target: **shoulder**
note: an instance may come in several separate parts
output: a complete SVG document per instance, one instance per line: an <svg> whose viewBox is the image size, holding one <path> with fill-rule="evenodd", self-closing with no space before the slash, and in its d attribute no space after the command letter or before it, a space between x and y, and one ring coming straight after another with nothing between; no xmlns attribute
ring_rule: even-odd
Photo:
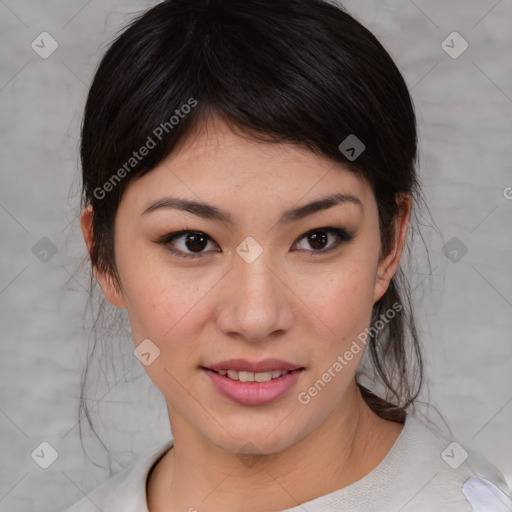
<svg viewBox="0 0 512 512"><path fill-rule="evenodd" d="M408 416L406 421L407 427L401 447L403 454L404 473L409 472L417 477L405 477L405 481L412 486L413 492L402 512L417 512L430 510L463 512L512 511L512 503L510 490L502 473L490 462L477 452L433 430L420 420L412 416Z"/></svg>
<svg viewBox="0 0 512 512"><path fill-rule="evenodd" d="M102 484L63 512L96 512L100 511L105 512L147 512L146 489L147 476L151 468L173 445L173 441L168 441L152 451L139 458L132 464Z"/></svg>

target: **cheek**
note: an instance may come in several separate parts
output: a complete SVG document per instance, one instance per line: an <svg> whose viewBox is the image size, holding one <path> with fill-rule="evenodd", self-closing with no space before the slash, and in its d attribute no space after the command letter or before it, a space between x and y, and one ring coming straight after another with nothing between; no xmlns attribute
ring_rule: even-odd
<svg viewBox="0 0 512 512"><path fill-rule="evenodd" d="M353 336L366 327L370 317L373 304L372 300L374 291L376 264L373 257L363 257L341 259L334 269L332 265L328 270L307 271L297 284L299 291L298 295L303 298L308 307L317 318L323 331L331 334L333 339L340 341L345 338Z"/></svg>
<svg viewBox="0 0 512 512"><path fill-rule="evenodd" d="M143 339L149 339L158 346L162 353L174 366L180 364L181 359L191 361L188 355L197 349L198 335L208 317L204 309L208 302L207 297L222 276L217 272L204 271L200 273L192 267L180 267L171 264L161 252L153 248L126 253L122 253L123 248L122 241L119 245L118 267L123 285L123 291L135 344L138 345ZM166 352L170 351L172 346L172 358L168 358Z"/></svg>
<svg viewBox="0 0 512 512"><path fill-rule="evenodd" d="M200 346L200 332L203 327L203 318L209 318L204 314L205 296L210 288L206 282L202 283L196 280L194 286L184 272L173 272L155 264L145 266L145 270L138 268L129 273L129 266L126 267L126 303L135 347L149 347L149 352L155 354L154 358L144 369L157 388L166 396L172 396L178 401L187 399L188 393L193 393L193 385L190 381L191 368L199 364ZM140 355L144 351L137 349Z"/></svg>
<svg viewBox="0 0 512 512"><path fill-rule="evenodd" d="M327 278L317 275L311 278L308 302L309 309L315 313L309 316L316 325L310 326L312 338L318 342L308 377L297 398L304 408L305 413L310 414L314 409L318 418L323 418L343 397L353 379L358 366L364 354L365 344L361 335L368 326L371 316L374 278L372 273L373 262L360 260L351 264L346 263L343 269Z"/></svg>
<svg viewBox="0 0 512 512"><path fill-rule="evenodd" d="M186 339L199 328L198 317L201 301L209 289L197 282L193 286L188 282L163 274L145 273L140 272L131 278L126 288L126 302L134 337L137 341L140 337L153 339L158 345L164 345L168 339Z"/></svg>
<svg viewBox="0 0 512 512"><path fill-rule="evenodd" d="M312 339L317 340L319 350L315 353L314 362L300 403L314 403L313 407L323 408L328 403L337 403L353 379L358 366L363 356L366 345L365 331L369 325L373 304L373 295L378 254L367 246L367 251L362 244L351 251L347 251L335 266L321 272L304 272L306 278L302 279L300 295L307 298L305 302L313 313L308 316L316 325L310 326Z"/></svg>

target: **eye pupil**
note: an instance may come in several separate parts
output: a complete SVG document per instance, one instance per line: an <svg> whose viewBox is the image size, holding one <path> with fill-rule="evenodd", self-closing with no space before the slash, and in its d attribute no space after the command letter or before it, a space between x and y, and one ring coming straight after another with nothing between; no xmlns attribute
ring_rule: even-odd
<svg viewBox="0 0 512 512"><path fill-rule="evenodd" d="M185 244L189 250L194 251L200 252L206 247L207 243L207 237L201 234L194 233L186 235L186 240Z"/></svg>
<svg viewBox="0 0 512 512"><path fill-rule="evenodd" d="M327 242L328 237L325 231L318 231L308 236L311 247L315 249L322 249L323 247ZM320 237L319 235L320 232Z"/></svg>

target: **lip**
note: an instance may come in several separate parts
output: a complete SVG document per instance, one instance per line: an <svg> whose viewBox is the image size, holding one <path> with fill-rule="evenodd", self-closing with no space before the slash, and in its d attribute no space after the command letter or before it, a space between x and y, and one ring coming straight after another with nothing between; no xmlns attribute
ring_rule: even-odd
<svg viewBox="0 0 512 512"><path fill-rule="evenodd" d="M241 358L230 359L212 365L204 366L202 367L204 368L216 371L225 370L233 370L253 372L264 372L276 370L277 371L290 371L303 368L301 365L273 358L263 360L258 362L254 362Z"/></svg>
<svg viewBox="0 0 512 512"><path fill-rule="evenodd" d="M278 399L286 393L295 385L301 374L305 371L304 368L293 369L284 375L266 382L244 382L233 380L226 376L223 376L208 368L202 367L203 371L218 391L224 396L239 404L246 405L263 405ZM253 371L251 370L241 370L244 371Z"/></svg>

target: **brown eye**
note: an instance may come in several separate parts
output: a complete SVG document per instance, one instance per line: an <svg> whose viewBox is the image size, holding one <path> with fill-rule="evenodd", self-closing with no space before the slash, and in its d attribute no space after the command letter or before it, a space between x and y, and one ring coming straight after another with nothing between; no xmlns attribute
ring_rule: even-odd
<svg viewBox="0 0 512 512"><path fill-rule="evenodd" d="M184 243L187 249L191 250L193 252L198 252L203 251L207 244L207 237L202 234L198 233L186 234Z"/></svg>
<svg viewBox="0 0 512 512"><path fill-rule="evenodd" d="M188 230L168 234L157 242L158 243L165 246L169 251L183 258L200 257L209 251L204 251L208 245L209 242L213 242L208 235L203 232Z"/></svg>
<svg viewBox="0 0 512 512"><path fill-rule="evenodd" d="M328 233L325 231L317 231L307 236L308 242L313 249L320 250L324 248L328 241Z"/></svg>
<svg viewBox="0 0 512 512"><path fill-rule="evenodd" d="M322 254L335 249L343 243L348 242L353 239L353 235L343 229L331 227L324 228L317 228L304 234L299 240L306 240L306 244L310 247L304 247L300 248L315 254ZM328 246L330 241L334 242ZM313 251L310 250L311 247Z"/></svg>

